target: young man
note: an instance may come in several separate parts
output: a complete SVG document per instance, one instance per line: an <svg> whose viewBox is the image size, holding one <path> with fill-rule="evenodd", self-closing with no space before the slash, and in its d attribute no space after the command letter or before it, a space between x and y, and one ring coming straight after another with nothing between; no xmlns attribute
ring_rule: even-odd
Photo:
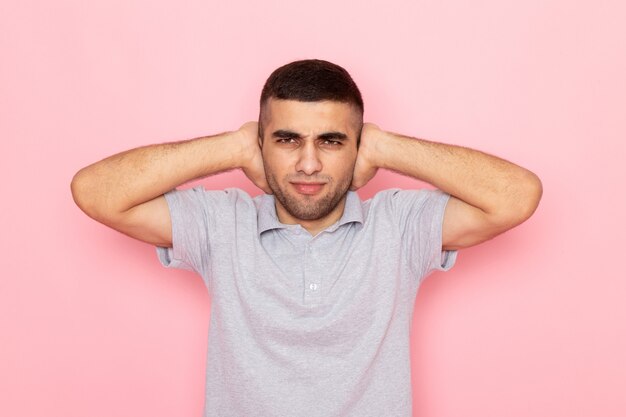
<svg viewBox="0 0 626 417"><path fill-rule="evenodd" d="M202 276L212 296L204 415L208 416L407 417L411 415L409 332L416 290L424 277L433 270L447 270L455 263L456 250L485 241L523 222L535 211L541 196L541 183L534 174L516 165L478 151L406 137L363 122L363 101L356 85L344 68L322 60L295 61L274 71L262 89L259 122L248 122L235 131L183 142L146 146L110 157L78 171L71 185L75 201L89 216L125 234L155 245L163 265L194 270ZM208 191L201 188L179 191L174 188L187 181L238 167L266 194L253 198L239 189ZM368 182L379 168L392 170L432 183L438 191L386 189L363 203L354 191Z"/></svg>

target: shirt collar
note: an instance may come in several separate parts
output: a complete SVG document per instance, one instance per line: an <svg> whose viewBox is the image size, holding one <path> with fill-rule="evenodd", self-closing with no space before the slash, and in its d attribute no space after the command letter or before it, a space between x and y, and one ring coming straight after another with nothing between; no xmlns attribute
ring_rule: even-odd
<svg viewBox="0 0 626 417"><path fill-rule="evenodd" d="M277 216L274 195L264 194L258 197L257 204L257 209L258 231L259 235L268 230L279 228L287 228L291 226L280 222ZM363 223L363 212L361 200L356 192L348 190L343 213L339 221L325 229L332 232L342 225L353 222Z"/></svg>

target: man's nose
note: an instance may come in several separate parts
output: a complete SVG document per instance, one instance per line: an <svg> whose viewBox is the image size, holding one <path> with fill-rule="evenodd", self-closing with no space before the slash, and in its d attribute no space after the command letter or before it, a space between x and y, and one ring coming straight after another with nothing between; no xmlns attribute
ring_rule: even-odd
<svg viewBox="0 0 626 417"><path fill-rule="evenodd" d="M302 172L307 175L311 175L322 170L322 164L318 154L319 150L316 148L315 144L309 142L300 148L300 151L298 157L298 161L295 168L298 172Z"/></svg>

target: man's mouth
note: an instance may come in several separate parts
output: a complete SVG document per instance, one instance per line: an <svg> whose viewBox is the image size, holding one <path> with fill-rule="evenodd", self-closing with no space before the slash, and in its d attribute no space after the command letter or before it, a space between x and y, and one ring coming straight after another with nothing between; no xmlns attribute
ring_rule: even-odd
<svg viewBox="0 0 626 417"><path fill-rule="evenodd" d="M298 183L294 181L292 184L298 193L308 195L313 195L319 193L324 186L324 183L306 183L302 182Z"/></svg>

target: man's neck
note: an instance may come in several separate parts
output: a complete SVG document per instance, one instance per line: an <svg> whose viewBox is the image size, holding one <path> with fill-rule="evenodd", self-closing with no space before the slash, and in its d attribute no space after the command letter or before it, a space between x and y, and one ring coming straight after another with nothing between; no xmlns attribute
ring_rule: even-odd
<svg viewBox="0 0 626 417"><path fill-rule="evenodd" d="M344 213L347 197L347 192L337 205L329 214L322 218L313 220L305 220L294 217L275 199L275 204L277 216L280 222L284 224L299 224L313 236L316 236L320 231L324 230L338 221Z"/></svg>

